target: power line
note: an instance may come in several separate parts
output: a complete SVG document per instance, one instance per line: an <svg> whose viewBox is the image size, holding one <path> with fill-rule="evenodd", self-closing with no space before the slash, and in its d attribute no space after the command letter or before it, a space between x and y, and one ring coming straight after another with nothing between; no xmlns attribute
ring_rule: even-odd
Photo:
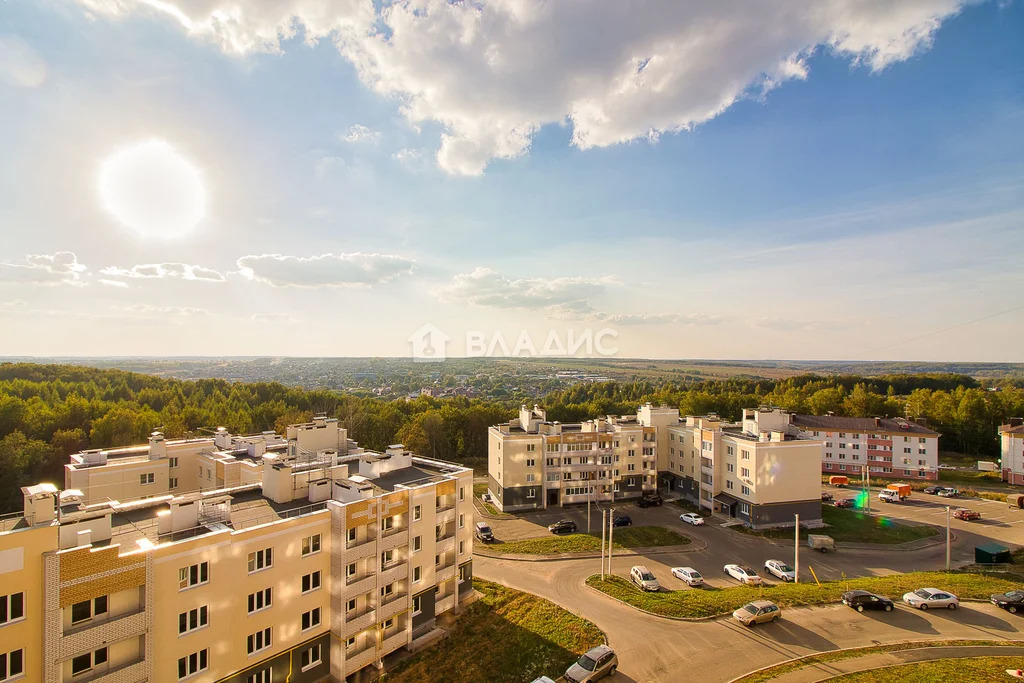
<svg viewBox="0 0 1024 683"><path fill-rule="evenodd" d="M952 330L1013 312L1024 308L1024 303L1001 311L960 323L941 329L879 347L866 351L853 357L860 357L866 355L871 354L897 346L947 332Z"/></svg>

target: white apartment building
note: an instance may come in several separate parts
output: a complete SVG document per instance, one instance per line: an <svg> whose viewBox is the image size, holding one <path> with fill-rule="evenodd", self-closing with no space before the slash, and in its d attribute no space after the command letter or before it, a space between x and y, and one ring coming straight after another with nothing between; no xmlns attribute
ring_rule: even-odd
<svg viewBox="0 0 1024 683"><path fill-rule="evenodd" d="M1009 423L999 427L1001 450L1001 467L1003 480L1009 483L1017 485L1024 485L1024 418L1011 418Z"/></svg>

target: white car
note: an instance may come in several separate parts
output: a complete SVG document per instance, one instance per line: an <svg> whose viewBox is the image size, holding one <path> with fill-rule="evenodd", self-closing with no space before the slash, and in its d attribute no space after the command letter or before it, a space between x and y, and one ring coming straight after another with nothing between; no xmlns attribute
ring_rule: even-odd
<svg viewBox="0 0 1024 683"><path fill-rule="evenodd" d="M679 519L684 522L693 525L704 525L705 521L703 517L698 514L694 513L684 513L679 516Z"/></svg>
<svg viewBox="0 0 1024 683"><path fill-rule="evenodd" d="M941 464L937 466L939 470L956 470L955 466L953 466L945 464Z"/></svg>
<svg viewBox="0 0 1024 683"><path fill-rule="evenodd" d="M751 585L759 585L762 581L760 576L751 568L735 564L728 564L723 567L724 572L741 583Z"/></svg>
<svg viewBox="0 0 1024 683"><path fill-rule="evenodd" d="M766 561L764 566L766 571L785 582L795 581L796 573L794 569L786 563L779 560L771 559Z"/></svg>
<svg viewBox="0 0 1024 683"><path fill-rule="evenodd" d="M952 487L948 487L936 493L940 497L958 497L959 493L958 489Z"/></svg>
<svg viewBox="0 0 1024 683"><path fill-rule="evenodd" d="M689 586L694 587L704 585L704 580L702 576L698 571L691 567L676 567L671 570L672 575L684 582Z"/></svg>
<svg viewBox="0 0 1024 683"><path fill-rule="evenodd" d="M922 610L926 610L930 608L946 608L952 610L957 609L959 602L958 597L948 592L933 588L922 588L915 591L904 594L903 599L905 603L911 606Z"/></svg>
<svg viewBox="0 0 1024 683"><path fill-rule="evenodd" d="M652 591L656 592L660 590L660 586L656 578L653 574L646 566L639 565L631 567L630 576L630 580L643 591Z"/></svg>

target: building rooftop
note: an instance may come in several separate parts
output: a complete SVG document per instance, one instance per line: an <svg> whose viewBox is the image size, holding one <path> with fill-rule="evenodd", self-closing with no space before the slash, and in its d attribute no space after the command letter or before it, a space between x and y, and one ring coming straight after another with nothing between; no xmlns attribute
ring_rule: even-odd
<svg viewBox="0 0 1024 683"><path fill-rule="evenodd" d="M844 430L855 432L872 432L876 431L897 432L904 432L939 437L938 433L916 422L900 418L870 418L835 416L820 416L793 414L791 424L805 429L832 430L830 431Z"/></svg>

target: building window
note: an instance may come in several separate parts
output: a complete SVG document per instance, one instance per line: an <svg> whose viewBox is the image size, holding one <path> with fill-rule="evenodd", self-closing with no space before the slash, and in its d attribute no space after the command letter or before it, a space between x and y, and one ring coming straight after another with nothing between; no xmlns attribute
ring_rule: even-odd
<svg viewBox="0 0 1024 683"><path fill-rule="evenodd" d="M103 647L93 652L78 656L72 659L72 676L76 676L91 670L96 666L106 663L108 658L107 653L107 648Z"/></svg>
<svg viewBox="0 0 1024 683"><path fill-rule="evenodd" d="M741 494L744 495L749 495L750 493L750 488L744 485L742 486L741 487Z"/></svg>
<svg viewBox="0 0 1024 683"><path fill-rule="evenodd" d="M185 567L179 569L179 590L183 590L209 582L209 565L207 561L201 563Z"/></svg>
<svg viewBox="0 0 1024 683"><path fill-rule="evenodd" d="M251 655L271 647L271 636L272 632L271 627L268 627L247 636L247 654Z"/></svg>
<svg viewBox="0 0 1024 683"><path fill-rule="evenodd" d="M356 599L352 598L347 601L346 608L348 612L354 611L356 608Z"/></svg>
<svg viewBox="0 0 1024 683"><path fill-rule="evenodd" d="M918 452L920 456L921 455L925 455L927 452L928 451L924 448L919 448Z"/></svg>
<svg viewBox="0 0 1024 683"><path fill-rule="evenodd" d="M24 652L21 648L7 653L0 653L0 681L6 681L11 680L20 676L24 673Z"/></svg>
<svg viewBox="0 0 1024 683"><path fill-rule="evenodd" d="M844 438L846 437L846 433L839 433L838 436L840 438Z"/></svg>
<svg viewBox="0 0 1024 683"><path fill-rule="evenodd" d="M727 480L726 483L726 488L731 490L732 489L734 488L733 481L729 480Z"/></svg>
<svg viewBox="0 0 1024 683"><path fill-rule="evenodd" d="M846 443L844 442L840 442L839 444L839 448L841 449L845 449L846 447Z"/></svg>
<svg viewBox="0 0 1024 683"><path fill-rule="evenodd" d="M749 504L740 502L739 509L740 513L749 515L750 509Z"/></svg>
<svg viewBox="0 0 1024 683"><path fill-rule="evenodd" d="M841 471L845 471L846 469L846 465L844 464L840 464L839 463L838 468Z"/></svg>
<svg viewBox="0 0 1024 683"><path fill-rule="evenodd" d="M526 448L527 452L534 452L535 450L535 444L527 444Z"/></svg>
<svg viewBox="0 0 1024 683"><path fill-rule="evenodd" d="M459 555L464 554L464 546L465 542L461 540L457 543L459 543L458 553L461 554Z"/></svg>
<svg viewBox="0 0 1024 683"><path fill-rule="evenodd" d="M726 451L727 451L727 455L734 455L734 447L730 445L728 445Z"/></svg>
<svg viewBox="0 0 1024 683"><path fill-rule="evenodd" d="M417 521L421 519L421 505L415 505L413 511L413 521Z"/></svg>
<svg viewBox="0 0 1024 683"><path fill-rule="evenodd" d="M346 567L346 579L355 575L357 571L357 563L349 563Z"/></svg>
<svg viewBox="0 0 1024 683"><path fill-rule="evenodd" d="M904 447L903 452L907 454L911 453L912 451L913 450L909 447Z"/></svg>
<svg viewBox="0 0 1024 683"><path fill-rule="evenodd" d="M353 527L353 528L348 529L347 536L348 543L354 543L357 538L357 528Z"/></svg>
<svg viewBox="0 0 1024 683"><path fill-rule="evenodd" d="M321 644L317 644L307 649L302 651L300 655L300 667L301 671L305 671L320 664L321 662Z"/></svg>
<svg viewBox="0 0 1024 683"><path fill-rule="evenodd" d="M905 469L904 472L905 476L912 476L912 470L908 469Z"/></svg>
<svg viewBox="0 0 1024 683"><path fill-rule="evenodd" d="M412 609L413 615L417 615L421 613L422 609L422 596L415 596L413 599Z"/></svg>
<svg viewBox="0 0 1024 683"><path fill-rule="evenodd" d="M529 467L534 467L536 462L535 459L527 459L526 462L526 466Z"/></svg>
<svg viewBox="0 0 1024 683"><path fill-rule="evenodd" d="M145 473L140 475L140 485L147 485L155 483L155 473Z"/></svg>
<svg viewBox="0 0 1024 683"><path fill-rule="evenodd" d="M247 683L272 683L273 678L272 673L272 666L247 676Z"/></svg>
<svg viewBox="0 0 1024 683"><path fill-rule="evenodd" d="M464 502L465 498L465 487L460 487L459 492L459 500Z"/></svg>
<svg viewBox="0 0 1024 683"><path fill-rule="evenodd" d="M179 614L178 632L180 636L208 625L208 607L204 605L198 608L185 612Z"/></svg>
<svg viewBox="0 0 1024 683"><path fill-rule="evenodd" d="M178 659L178 676L179 680L192 676L207 669L209 665L209 649L207 648Z"/></svg>
<svg viewBox="0 0 1024 683"><path fill-rule="evenodd" d="M321 610L320 606L303 613L301 619L301 627L303 631L305 631L320 625L321 621Z"/></svg>
<svg viewBox="0 0 1024 683"><path fill-rule="evenodd" d="M628 463L627 466L627 471L630 472L635 471L635 467L634 463Z"/></svg>
<svg viewBox="0 0 1024 683"><path fill-rule="evenodd" d="M860 445L858 444L852 444L852 449L855 450L859 450Z"/></svg>
<svg viewBox="0 0 1024 683"><path fill-rule="evenodd" d="M20 620L25 618L24 603L24 592L19 592L8 595L0 596L0 625L9 623Z"/></svg>
<svg viewBox="0 0 1024 683"><path fill-rule="evenodd" d="M527 492L526 498L528 499L532 499L536 497L536 490L531 488Z"/></svg>
<svg viewBox="0 0 1024 683"><path fill-rule="evenodd" d="M107 613L107 596L100 596L94 599L76 603L71 606L71 624L77 624Z"/></svg>
<svg viewBox="0 0 1024 683"><path fill-rule="evenodd" d="M413 551L418 552L421 548L421 536L415 536L413 539Z"/></svg>
<svg viewBox="0 0 1024 683"><path fill-rule="evenodd" d="M741 468L741 476L747 478L751 477L750 476L750 472L749 468Z"/></svg>
<svg viewBox="0 0 1024 683"><path fill-rule="evenodd" d="M174 468L178 467L179 460L178 457L170 457L169 460L169 468Z"/></svg>
<svg viewBox="0 0 1024 683"><path fill-rule="evenodd" d="M750 452L747 450L742 450L741 453L741 459L745 460L749 460L750 458Z"/></svg>
<svg viewBox="0 0 1024 683"><path fill-rule="evenodd" d="M920 444L925 444L926 442L926 438L920 436L918 440Z"/></svg>
<svg viewBox="0 0 1024 683"><path fill-rule="evenodd" d="M470 565L467 561L467 563L459 567L459 572L458 576L459 584L463 582L470 579Z"/></svg>
<svg viewBox="0 0 1024 683"><path fill-rule="evenodd" d="M394 583L390 583L380 588L380 597L388 597L394 593Z"/></svg>
<svg viewBox="0 0 1024 683"><path fill-rule="evenodd" d="M248 553L248 573L253 573L268 568L272 567L272 548L267 548L257 551Z"/></svg>
<svg viewBox="0 0 1024 683"><path fill-rule="evenodd" d="M635 479L634 477L630 477L628 478L627 479L627 484L626 482L627 487L634 487L635 485Z"/></svg>
<svg viewBox="0 0 1024 683"><path fill-rule="evenodd" d="M387 566L394 562L394 550L385 550L381 555L381 568L382 570Z"/></svg>
<svg viewBox="0 0 1024 683"><path fill-rule="evenodd" d="M309 574L303 575L301 582L302 592L305 593L321 588L321 572L318 570Z"/></svg>
<svg viewBox="0 0 1024 683"><path fill-rule="evenodd" d="M248 613L251 614L271 606L272 604L272 588L269 587L248 595Z"/></svg>
<svg viewBox="0 0 1024 683"><path fill-rule="evenodd" d="M533 483L535 480L535 475L532 473L530 473L526 475L526 482L529 483Z"/></svg>
<svg viewBox="0 0 1024 683"><path fill-rule="evenodd" d="M465 522L465 515L461 513L459 515L458 527L460 528L464 528Z"/></svg>
<svg viewBox="0 0 1024 683"><path fill-rule="evenodd" d="M355 636L352 636L346 640L346 648L350 649L354 647L355 646L356 640Z"/></svg>
<svg viewBox="0 0 1024 683"><path fill-rule="evenodd" d="M321 534L315 534L313 535L302 539L302 555L305 556L317 553L321 550Z"/></svg>
<svg viewBox="0 0 1024 683"><path fill-rule="evenodd" d="M421 579L421 567L417 566L413 568L413 582L418 583Z"/></svg>
<svg viewBox="0 0 1024 683"><path fill-rule="evenodd" d="M178 478L174 477L173 477L169 479L169 488L174 489L178 488Z"/></svg>

